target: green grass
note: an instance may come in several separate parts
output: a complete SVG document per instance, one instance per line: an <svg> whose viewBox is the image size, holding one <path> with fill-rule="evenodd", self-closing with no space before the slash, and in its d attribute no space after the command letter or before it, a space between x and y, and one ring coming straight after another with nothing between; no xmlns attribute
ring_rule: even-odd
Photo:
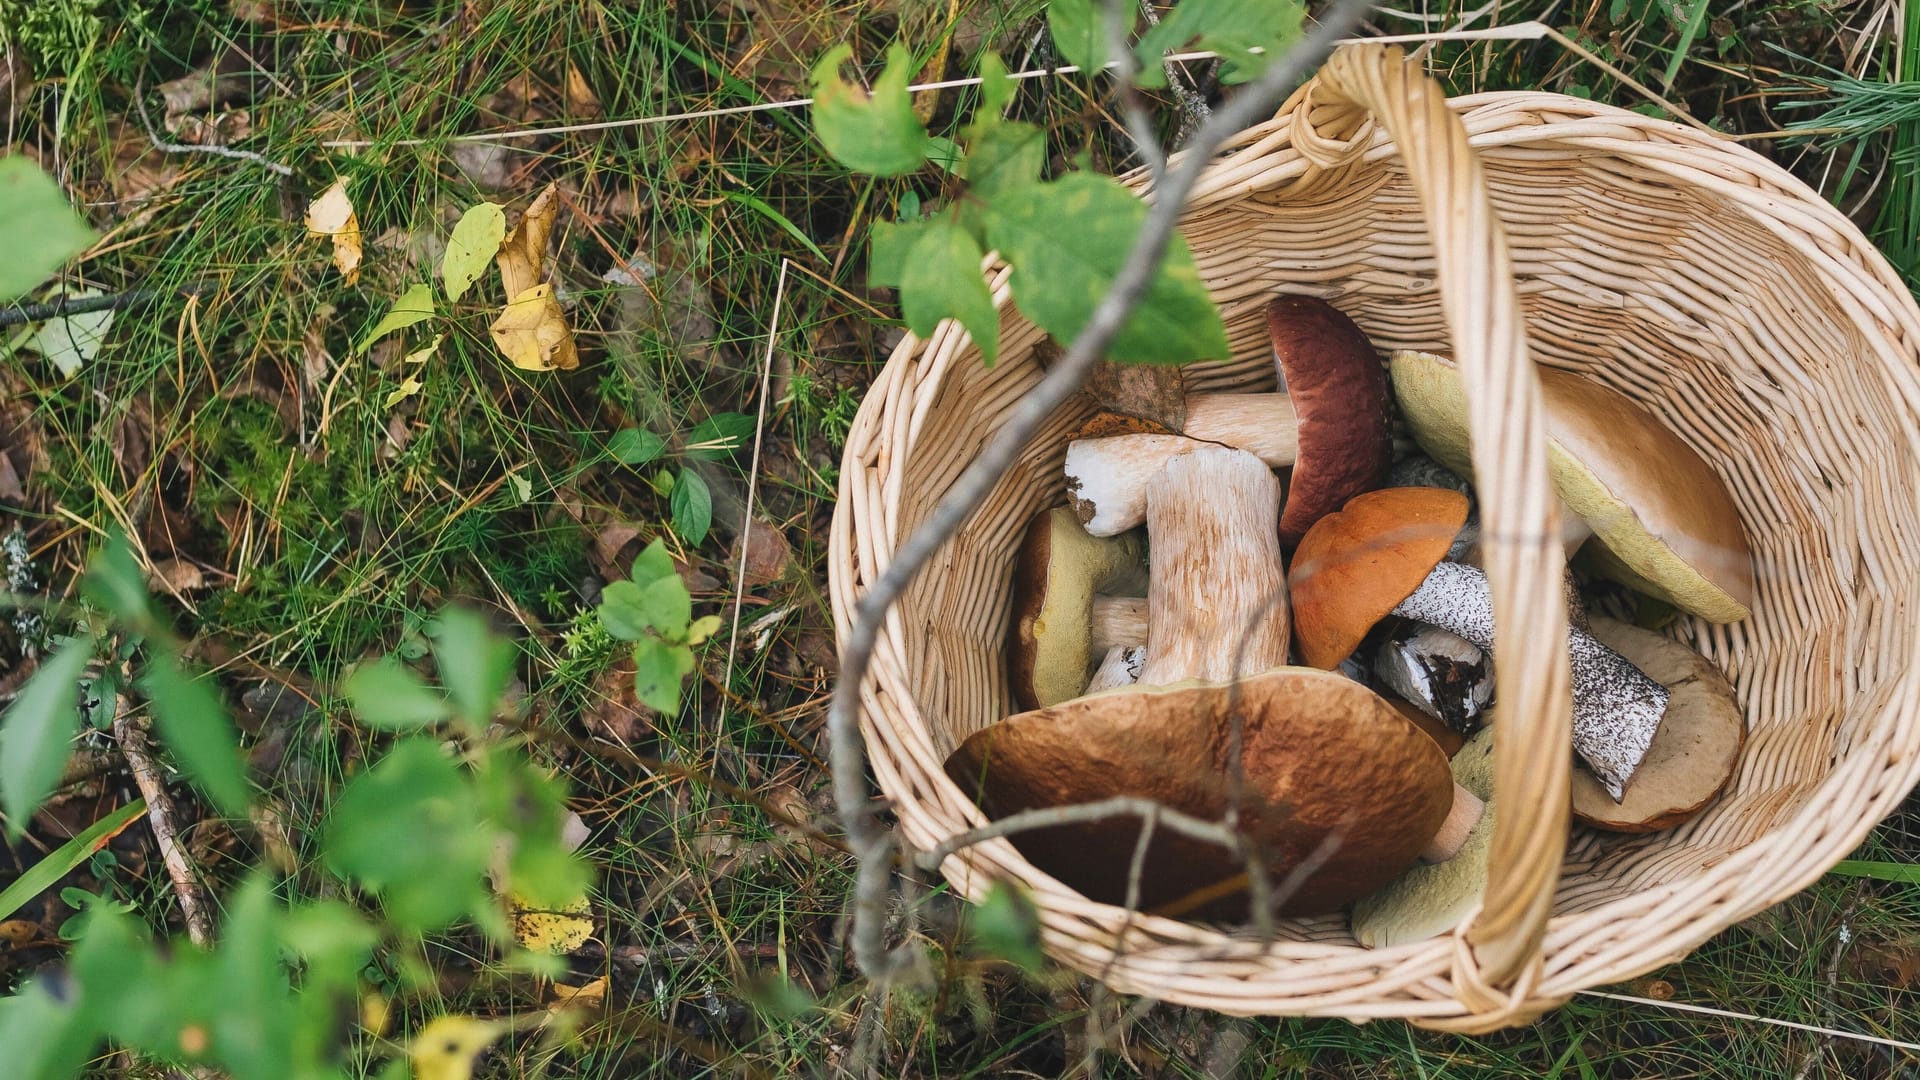
<svg viewBox="0 0 1920 1080"><path fill-rule="evenodd" d="M23 40L43 76L9 133L51 165L112 238L68 280L112 291L218 281L206 294L120 314L107 349L71 381L24 353L0 360L0 385L31 400L46 460L18 517L56 594L66 590L97 530L118 522L141 534L149 553L202 565L208 584L169 604L241 708L258 776L289 829L292 894L317 897L337 888L317 866L316 829L335 792L374 752L326 690L349 662L411 644L443 601L477 603L518 636L534 751L569 778L594 839L602 943L574 960L574 983L606 975L612 1015L562 1051L532 1039L496 1050L483 1076L817 1075L868 1047L900 1075L1060 1075L1084 1060L1090 1018L1101 1019L1103 1068L1113 1075L1206 1076L1209 1053L1271 1077L1786 1076L1910 1076L1913 1057L1773 1028L1582 998L1532 1028L1475 1039L1432 1034L1395 1023L1249 1021L1107 998L1057 971L1033 978L968 949L962 909L936 884L918 890L917 923L936 964L932 989L872 999L846 959L847 860L771 819L763 804L823 813L822 731L832 625L824 601L825 531L847 426L893 332L890 300L863 285L864 228L905 198L939 199L939 174L869 185L822 159L798 114L768 113L530 139L514 146L490 191L452 136L588 119L566 90L571 67L606 117L652 116L795 97L814 54L849 36L869 59L897 32L930 55L945 2L688 4L268 2L281 28L197 0L155 0ZM785 576L749 592L743 622L784 607L763 645L744 639L726 684L725 632L704 652L696 708L620 727L618 652L591 618L602 529L630 523L715 581L695 611L729 614L733 524L692 549L670 537L666 499L603 451L612 432L635 425L675 439L713 411L751 412L781 260L792 258L757 507L793 547ZM1920 947L1920 892L1884 874L1832 879L1621 991L1911 1039L1909 950ZM556 178L565 192L556 261L586 362L574 373L522 374L501 362L485 332L498 298L485 282L461 304L419 396L386 409L404 334L358 359L352 347L401 291L431 273L433 243L467 204L493 198L516 210ZM1778 127L1780 93L1808 96L1812 62L1842 63L1842 12L1790 0L1739 9L1635 2L1563 6L1530 1L1501 18L1544 17L1711 123L1750 132ZM153 151L129 109L135 85L156 86L225 57L251 78L246 147L293 168L288 183L245 161ZM375 986L412 964L432 967L436 990L395 1001L393 1035L449 1009L501 1014L542 1008L548 988L491 955L475 934L382 955ZM1916 170L1884 164L1915 141L1909 121L1818 150L1773 149L1853 210L1878 169L1892 170L1860 212L1892 238L1911 237ZM1442 46L1435 62L1457 91L1533 86L1637 105L1634 94L1548 45ZM1071 81L1028 85L1017 108L1109 168L1125 164L1110 117ZM345 176L369 244L360 282L346 286L299 220L306 198ZM132 899L159 926L174 909L136 828L66 882ZM967 2L953 68L984 40L1024 66L1040 4ZM219 882L261 856L258 837L212 829L197 854ZM1920 845L1904 816L1876 835L1859 857L1912 868ZM721 503L746 495L745 454L707 467ZM0 886L58 841L51 833L0 858ZM45 949L0 964L8 981L57 956ZM643 289L608 283L614 269L650 274ZM966 96L946 94L935 121L940 132ZM62 902L46 896L31 917L58 921ZM339 138L374 142L358 153L324 147ZM86 17L105 6L43 0Z"/></svg>

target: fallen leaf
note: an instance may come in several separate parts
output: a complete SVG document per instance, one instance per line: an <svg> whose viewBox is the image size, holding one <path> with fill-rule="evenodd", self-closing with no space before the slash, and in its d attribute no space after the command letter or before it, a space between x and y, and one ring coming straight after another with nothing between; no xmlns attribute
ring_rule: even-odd
<svg viewBox="0 0 1920 1080"><path fill-rule="evenodd" d="M481 203L470 207L456 224L450 236L442 262L443 286L449 301L457 300L483 273L498 251L505 236L505 217L503 209L495 203Z"/></svg>
<svg viewBox="0 0 1920 1080"><path fill-rule="evenodd" d="M324 387L335 366L335 359L325 344L325 332L334 312L333 305L323 305L309 318L302 333L301 351L302 357L302 376L308 391L317 391Z"/></svg>
<svg viewBox="0 0 1920 1080"><path fill-rule="evenodd" d="M492 192L504 191L513 185L515 159L522 156L521 152L500 142L464 142L454 145L449 153L456 167L480 190Z"/></svg>
<svg viewBox="0 0 1920 1080"><path fill-rule="evenodd" d="M413 1066L415 1080L471 1080L476 1057L509 1030L509 1025L499 1022L482 1021L470 1016L448 1015L436 1018L421 1028L408 1043L408 1054Z"/></svg>
<svg viewBox="0 0 1920 1080"><path fill-rule="evenodd" d="M572 370L578 366L579 358L564 312L555 296L552 285L543 283L514 296L489 330L498 348L517 367L525 370L542 371L555 369Z"/></svg>
<svg viewBox="0 0 1920 1080"><path fill-rule="evenodd" d="M427 283L417 283L409 288L396 302L360 343L355 352L364 354L375 341L396 330L405 328L432 317L435 313L431 288Z"/></svg>
<svg viewBox="0 0 1920 1080"><path fill-rule="evenodd" d="M419 379L409 376L402 381L399 386L389 393L383 403L383 408L392 409L406 399L417 393L423 388L423 384Z"/></svg>
<svg viewBox="0 0 1920 1080"><path fill-rule="evenodd" d="M553 983L548 1007L556 1009L571 1006L598 1006L605 1000L609 982L608 977L602 976L578 987L562 983Z"/></svg>
<svg viewBox="0 0 1920 1080"><path fill-rule="evenodd" d="M578 812L568 811L562 820L561 833L561 842L568 852L577 852L591 836L590 830Z"/></svg>
<svg viewBox="0 0 1920 1080"><path fill-rule="evenodd" d="M337 179L334 184L309 204L306 215L306 227L311 235L332 237L335 264L349 284L356 283L363 253L360 225L347 193L345 179Z"/></svg>
<svg viewBox="0 0 1920 1080"><path fill-rule="evenodd" d="M624 522L616 522L599 529L594 536L594 551L602 576L612 580L625 577L630 559L622 561L620 557L630 544L641 535L638 526Z"/></svg>
<svg viewBox="0 0 1920 1080"><path fill-rule="evenodd" d="M443 341L444 335L437 335L421 348L407 353L403 358L403 364L412 364L423 363L432 358Z"/></svg>
<svg viewBox="0 0 1920 1080"><path fill-rule="evenodd" d="M204 571L196 564L177 558L157 560L151 566L147 579L150 586L175 594L206 587Z"/></svg>
<svg viewBox="0 0 1920 1080"><path fill-rule="evenodd" d="M523 903L517 895L509 894L508 905L514 936L522 946L532 951L556 954L570 954L584 946L594 933L595 927L589 898L583 894L571 900L558 910L534 908Z"/></svg>
<svg viewBox="0 0 1920 1080"><path fill-rule="evenodd" d="M38 924L26 920L10 919L0 922L0 948L18 948L41 937Z"/></svg>
<svg viewBox="0 0 1920 1080"><path fill-rule="evenodd" d="M590 119L601 115L601 107L599 101L579 69L570 64L566 66L565 85L565 95L569 113L574 119Z"/></svg>
<svg viewBox="0 0 1920 1080"><path fill-rule="evenodd" d="M638 700L635 688L636 667L630 655L623 655L604 669L596 680L591 697L592 706L582 714L582 723L591 734L604 738L624 747L631 747L647 737L652 730L651 719L657 714Z"/></svg>
<svg viewBox="0 0 1920 1080"><path fill-rule="evenodd" d="M729 559L730 565L741 568L741 586L749 589L773 583L784 577L791 555L791 547L782 530L763 519L755 518L745 533L744 564L742 558L741 543L737 539Z"/></svg>
<svg viewBox="0 0 1920 1080"><path fill-rule="evenodd" d="M31 347L51 363L63 375L70 378L98 354L114 315L112 310L68 315L42 324L32 340ZM67 295L67 299L80 299L102 295L98 290L84 290Z"/></svg>
<svg viewBox="0 0 1920 1080"><path fill-rule="evenodd" d="M550 183L536 198L500 246L497 258L506 296L517 297L541 282L544 255L557 208L557 183Z"/></svg>

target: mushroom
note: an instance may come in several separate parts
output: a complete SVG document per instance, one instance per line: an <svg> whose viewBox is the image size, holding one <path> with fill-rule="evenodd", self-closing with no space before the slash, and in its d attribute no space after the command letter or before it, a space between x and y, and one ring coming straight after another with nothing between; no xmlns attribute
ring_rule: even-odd
<svg viewBox="0 0 1920 1080"><path fill-rule="evenodd" d="M1267 318L1281 394L1195 394L1182 397L1178 422L1167 422L1176 410L1165 406L1146 418L1162 428L1104 438L1081 438L1069 443L1066 461L1069 497L1087 530L1095 536L1115 535L1140 523L1145 511L1144 489L1162 461L1208 442L1248 449L1272 467L1292 466L1289 487L1279 529L1282 545L1291 549L1314 521L1339 507L1352 495L1379 486L1390 463L1389 394L1384 371L1366 336L1343 314L1324 301L1302 296L1281 296L1268 304Z"/></svg>
<svg viewBox="0 0 1920 1080"><path fill-rule="evenodd" d="M1134 684L1138 682L1145 663L1146 649L1144 645L1129 646L1118 645L1109 649L1101 664L1096 669L1085 690L1089 695L1106 690Z"/></svg>
<svg viewBox="0 0 1920 1080"><path fill-rule="evenodd" d="M1008 649L1013 697L1022 708L1035 708L1079 696L1085 686L1094 661L1114 645L1145 641L1145 604L1105 594L1142 593L1147 580L1139 537L1095 538L1084 533L1072 511L1063 507L1041 512L1031 520L1017 556Z"/></svg>
<svg viewBox="0 0 1920 1080"><path fill-rule="evenodd" d="M1426 716L1465 736L1479 730L1494 696L1493 666L1484 652L1458 635L1426 624L1409 624L1387 638L1376 655L1373 671L1385 687L1401 697Z"/></svg>
<svg viewBox="0 0 1920 1080"><path fill-rule="evenodd" d="M1437 745L1366 688L1336 674L1285 666L1288 632L1285 580L1277 536L1280 482L1258 457L1212 445L1169 460L1149 485L1147 521L1154 552L1148 593L1153 615L1141 683L1011 717L968 737L947 760L947 771L995 817L1030 809L1086 803L1122 794L1144 797L1197 817L1220 821L1234 805L1233 752L1239 746L1238 823L1287 887L1277 901L1281 913L1331 912L1381 885L1432 846L1454 812L1453 788ZM1229 918L1247 915L1243 860L1226 851L1161 828L1148 848L1140 885L1142 906ZM1128 817L1022 831L1012 841L1037 865L1092 898L1122 902L1141 822ZM1471 825L1455 820L1456 843Z"/></svg>
<svg viewBox="0 0 1920 1080"><path fill-rule="evenodd" d="M1671 695L1664 720L1625 798L1616 804L1593 777L1577 769L1572 778L1572 806L1574 819L1601 830L1635 833L1671 828L1695 816L1718 796L1733 776L1747 733L1744 715L1727 680L1709 660L1678 641L1633 625L1597 617L1592 622L1592 634L1669 689Z"/></svg>
<svg viewBox="0 0 1920 1080"><path fill-rule="evenodd" d="M1305 664L1328 669L1353 652L1372 627L1390 614L1437 626L1461 637L1491 656L1493 652L1492 599L1483 570L1440 560L1466 516L1466 499L1458 493L1434 488L1390 488L1362 494L1315 526L1296 552L1289 579L1293 595L1296 639ZM1667 705L1667 690L1576 625L1568 631L1573 690L1572 743L1617 802L1650 745Z"/></svg>
<svg viewBox="0 0 1920 1080"><path fill-rule="evenodd" d="M1354 935L1363 946L1378 948L1423 941L1453 929L1478 906L1487 886L1497 801L1493 788L1493 730L1487 726L1466 743L1450 760L1453 780L1485 801L1485 810L1454 857L1441 863L1411 867L1382 889L1357 901L1350 922Z"/></svg>
<svg viewBox="0 0 1920 1080"><path fill-rule="evenodd" d="M1586 544L1582 557L1595 572L1713 622L1737 622L1750 616L1754 590L1752 558L1733 500L1723 481L1689 446L1644 409L1617 391L1566 372L1539 368L1550 470L1555 490L1566 507L1589 527L1597 543ZM1396 397L1420 447L1447 467L1463 473L1471 468L1465 397L1455 365L1445 357L1403 350L1392 355L1390 367Z"/></svg>
<svg viewBox="0 0 1920 1080"><path fill-rule="evenodd" d="M1450 758L1457 754L1466 741L1466 737L1453 728L1432 717L1408 701L1387 697L1388 704L1431 737Z"/></svg>

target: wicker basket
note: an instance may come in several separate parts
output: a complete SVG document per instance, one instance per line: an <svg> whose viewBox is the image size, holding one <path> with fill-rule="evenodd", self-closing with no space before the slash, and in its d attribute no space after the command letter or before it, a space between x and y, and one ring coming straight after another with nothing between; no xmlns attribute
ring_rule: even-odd
<svg viewBox="0 0 1920 1080"><path fill-rule="evenodd" d="M1280 290L1324 295L1352 316L1380 347L1451 351L1466 371L1486 529L1499 618L1498 825L1489 893L1478 915L1451 937L1375 951L1356 945L1342 917L1283 921L1278 942L1095 903L1034 868L1005 839L982 843L944 862L953 887L976 900L997 877L1032 890L1050 955L1123 991L1232 1013L1410 1018L1426 1026L1474 1033L1528 1021L1583 988L1619 981L1680 958L1722 929L1802 889L1850 851L1920 777L1920 666L1915 660L1920 592L1920 312L1896 275L1847 219L1779 167L1711 134L1545 92L1488 94L1450 100L1395 48L1343 48L1275 119L1238 137L1195 191L1182 226L1243 360L1188 369L1201 389L1272 389L1261 305ZM1682 623L1674 630L1734 679L1752 730L1735 782L1707 813L1677 830L1637 837L1567 831L1568 726L1564 629L1533 362L1574 370L1640 400L1695 447L1729 483L1756 552L1757 615L1739 626ZM1015 468L894 609L875 655L862 724L873 767L906 843L923 850L984 820L941 765L957 741L1011 711L1002 657L1012 553L1031 514L1061 501L1064 440L1088 410L1077 403L1054 415ZM872 388L848 440L832 537L832 598L842 635L855 600L1040 375L1032 351L1042 335L1005 303L1005 267L990 275L1003 308L1001 361L989 370L955 324L901 344Z"/></svg>

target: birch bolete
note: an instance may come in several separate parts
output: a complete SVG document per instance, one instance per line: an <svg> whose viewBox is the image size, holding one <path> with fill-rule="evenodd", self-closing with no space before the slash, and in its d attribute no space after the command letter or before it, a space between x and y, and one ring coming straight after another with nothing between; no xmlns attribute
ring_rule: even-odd
<svg viewBox="0 0 1920 1080"><path fill-rule="evenodd" d="M1272 876L1289 884L1277 910L1297 914L1330 912L1377 888L1431 847L1454 810L1453 788L1440 747L1365 687L1333 673L1286 666L1289 635L1285 576L1278 542L1279 480L1257 457L1213 445L1167 461L1149 485L1147 523L1153 550L1148 595L1151 612L1147 658L1139 683L1008 718L968 737L947 761L947 772L993 816L1132 794L1210 821L1225 819L1230 807ZM1247 917L1246 864L1240 855L1163 830L1154 833L1138 883L1143 908L1222 918ZM1019 832L1012 841L1035 865L1096 900L1123 901L1141 821L1123 817ZM1462 841L1471 823L1454 823Z"/></svg>
<svg viewBox="0 0 1920 1080"><path fill-rule="evenodd" d="M1292 469L1278 531L1284 547L1291 548L1318 517L1337 509L1355 494L1380 486L1391 461L1389 387L1379 357L1358 327L1337 308L1309 296L1281 296L1267 305L1267 321L1280 392L1251 394L1184 394L1184 384L1163 375L1166 403L1153 409L1134 403L1159 430L1071 441L1066 460L1069 497L1090 534L1112 536L1138 525L1145 517L1145 487L1166 459L1210 443L1245 449L1271 467Z"/></svg>
<svg viewBox="0 0 1920 1080"><path fill-rule="evenodd" d="M1087 684L1090 669L1112 646L1136 644L1146 639L1145 569L1139 537L1094 538L1086 534L1069 508L1057 508L1037 514L1030 522L1016 558L1011 619L1007 647L1013 697L1020 707L1030 709L1077 697Z"/></svg>

